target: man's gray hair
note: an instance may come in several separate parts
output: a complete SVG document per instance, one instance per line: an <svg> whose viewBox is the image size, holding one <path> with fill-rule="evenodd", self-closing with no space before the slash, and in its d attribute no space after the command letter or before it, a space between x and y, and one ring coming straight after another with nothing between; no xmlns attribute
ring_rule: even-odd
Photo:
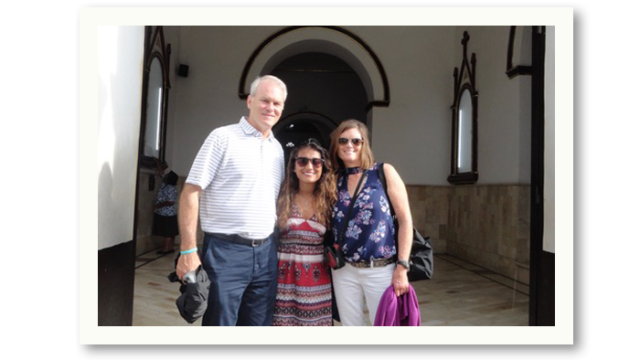
<svg viewBox="0 0 640 360"><path fill-rule="evenodd" d="M284 99L282 100L286 100L287 96L287 88L284 82L278 78L274 76L270 75L266 75L262 76L258 76L252 83L250 87L250 96L255 96L258 87L262 80L270 80L275 82L282 90L284 94Z"/></svg>

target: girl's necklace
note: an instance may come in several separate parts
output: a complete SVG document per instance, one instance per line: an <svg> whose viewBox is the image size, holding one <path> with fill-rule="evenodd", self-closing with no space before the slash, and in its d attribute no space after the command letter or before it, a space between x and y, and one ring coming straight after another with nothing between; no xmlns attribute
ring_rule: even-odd
<svg viewBox="0 0 640 360"><path fill-rule="evenodd" d="M313 200L307 199L307 201L304 201L303 197L299 194L297 194L297 201L298 205L303 211L311 209L311 205L312 201Z"/></svg>

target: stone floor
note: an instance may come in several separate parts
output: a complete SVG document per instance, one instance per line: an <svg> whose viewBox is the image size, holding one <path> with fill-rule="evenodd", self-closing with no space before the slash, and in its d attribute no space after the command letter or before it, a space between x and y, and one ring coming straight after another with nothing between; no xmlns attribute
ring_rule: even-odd
<svg viewBox="0 0 640 360"><path fill-rule="evenodd" d="M434 277L430 280L416 282L412 284L418 296L423 326L528 326L529 291L528 286L451 256L441 254L434 257ZM179 295L179 285L168 282L167 275L173 271L175 254L160 256L153 252L141 255L136 260L133 321L133 326L200 326L201 320L190 325L180 317L174 301Z"/></svg>

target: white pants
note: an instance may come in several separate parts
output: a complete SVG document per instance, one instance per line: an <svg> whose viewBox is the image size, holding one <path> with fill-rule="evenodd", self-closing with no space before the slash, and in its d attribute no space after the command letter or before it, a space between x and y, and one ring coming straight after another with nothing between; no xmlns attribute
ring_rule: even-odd
<svg viewBox="0 0 640 360"><path fill-rule="evenodd" d="M384 292L391 284L395 268L395 264L389 264L383 267L369 268L357 268L347 263L344 267L338 270L332 270L332 278L340 320L341 324L347 326L366 326L366 319L364 313L366 299L366 307L369 311L370 324L373 325L379 302Z"/></svg>

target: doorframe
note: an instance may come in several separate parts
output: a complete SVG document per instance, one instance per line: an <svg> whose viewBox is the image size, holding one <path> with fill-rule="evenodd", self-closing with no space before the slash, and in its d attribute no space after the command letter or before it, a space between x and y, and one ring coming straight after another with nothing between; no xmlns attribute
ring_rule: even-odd
<svg viewBox="0 0 640 360"><path fill-rule="evenodd" d="M532 67L531 148L531 195L530 250L530 281L529 326L555 326L555 254L543 250L544 218L544 191L545 119L545 74L546 26L533 26L532 31Z"/></svg>

